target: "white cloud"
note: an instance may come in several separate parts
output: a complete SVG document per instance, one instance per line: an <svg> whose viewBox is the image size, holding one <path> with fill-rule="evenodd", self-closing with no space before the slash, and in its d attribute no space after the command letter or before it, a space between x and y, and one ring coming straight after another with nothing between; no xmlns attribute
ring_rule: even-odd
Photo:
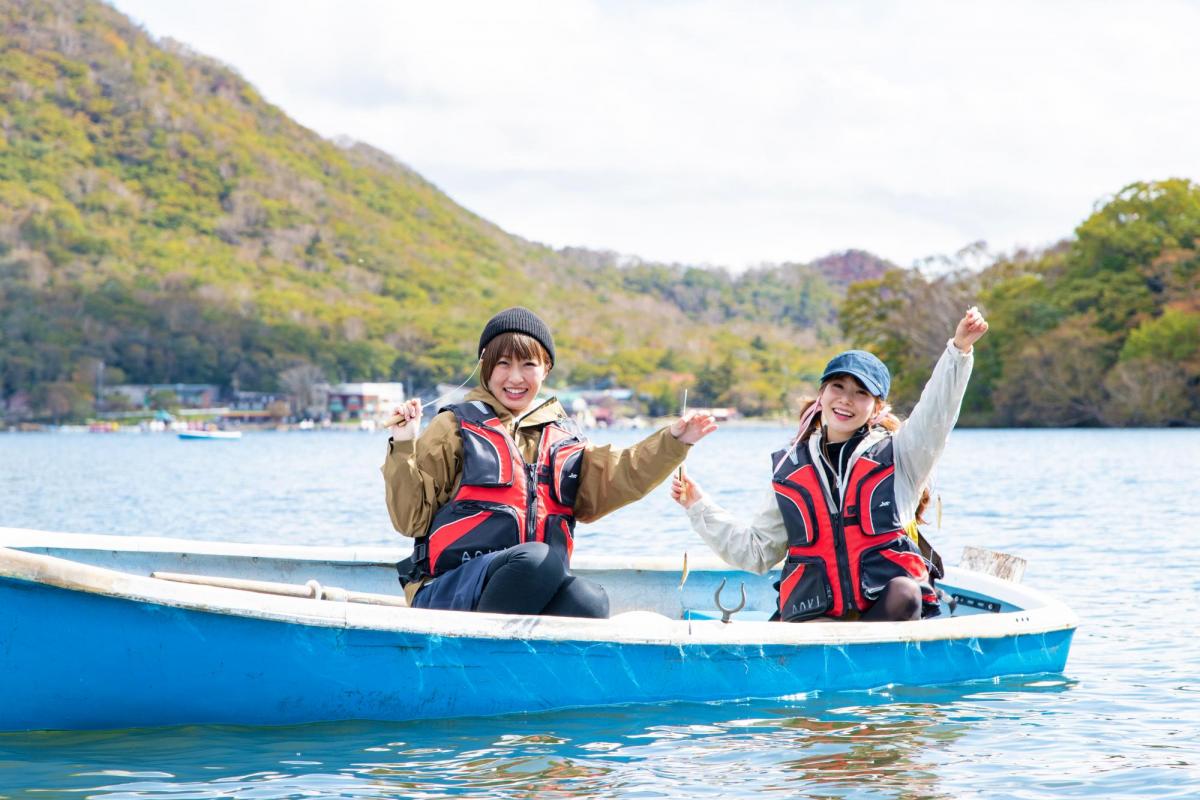
<svg viewBox="0 0 1200 800"><path fill-rule="evenodd" d="M738 266L765 261L806 260L836 249L863 247L903 263L983 238L999 249L1048 243L1070 233L1096 200L1133 180L1200 176L1200 108L1191 85L1200 70L1200 6L1189 2L865 2L584 2L280 2L276 0L116 0L115 5L159 36L171 36L236 67L274 103L323 135L347 134L388 151L443 188L458 202L516 234L555 245L588 245L659 259Z"/></svg>

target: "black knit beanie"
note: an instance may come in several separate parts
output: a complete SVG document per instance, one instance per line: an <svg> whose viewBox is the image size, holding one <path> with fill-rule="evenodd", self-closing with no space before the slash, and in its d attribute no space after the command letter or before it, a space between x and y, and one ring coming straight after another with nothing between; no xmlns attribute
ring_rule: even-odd
<svg viewBox="0 0 1200 800"><path fill-rule="evenodd" d="M502 333L513 332L527 335L538 341L545 349L549 356L551 367L555 360L555 350L551 332L543 320L531 311L523 307L513 307L500 312L491 318L486 325L479 340L478 353L482 355L487 344L494 338Z"/></svg>

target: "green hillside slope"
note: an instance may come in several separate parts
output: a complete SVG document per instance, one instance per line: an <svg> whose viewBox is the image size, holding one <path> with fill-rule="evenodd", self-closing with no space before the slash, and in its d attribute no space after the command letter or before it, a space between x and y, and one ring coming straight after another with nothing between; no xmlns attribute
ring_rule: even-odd
<svg viewBox="0 0 1200 800"><path fill-rule="evenodd" d="M157 43L111 7L87 0L0 0L0 394L9 417L60 418L86 414L99 369L111 382L209 382L249 389L274 389L281 371L298 364L315 364L331 379L408 379L423 387L465 375L480 325L493 311L518 302L534 307L548 317L561 341L558 382L610 376L664 399L708 370L703 402L740 404L750 412L781 409L797 375L811 375L828 352L834 305L842 287L818 266L781 268L732 279L727 273L652 265L629 269L579 251L560 252L514 237L459 206L404 165L369 146L329 142L294 122L228 68L171 42Z"/></svg>

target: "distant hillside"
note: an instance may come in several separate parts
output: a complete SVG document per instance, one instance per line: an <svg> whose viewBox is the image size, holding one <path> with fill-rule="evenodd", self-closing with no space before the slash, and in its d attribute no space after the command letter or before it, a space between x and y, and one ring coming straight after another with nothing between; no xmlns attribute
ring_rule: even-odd
<svg viewBox="0 0 1200 800"><path fill-rule="evenodd" d="M559 382L616 379L650 395L664 408L675 403L680 385L691 385L697 402L733 403L750 412L780 410L798 376L812 375L829 352L834 303L845 283L819 268L788 265L732 277L720 271L591 263L581 252L561 252L510 235L461 207L410 169L367 145L327 141L289 119L232 70L175 42L155 42L116 10L92 0L0 0L0 408L9 419L81 417L91 409L96 382L210 382L247 389L275 389L282 371L312 364L331 379L405 379L425 387L469 372L479 328L491 312L520 302L548 317L560 342Z"/></svg>
<svg viewBox="0 0 1200 800"><path fill-rule="evenodd" d="M857 281L878 279L895 265L864 251L854 250L831 254L807 264L789 263L752 268L736 275L725 269L650 262L620 256L616 253L566 247L559 252L568 259L587 266L597 274L613 275L628 290L661 298L696 318L715 323L741 319L780 323L821 330L836 324L836 308L848 286Z"/></svg>
<svg viewBox="0 0 1200 800"><path fill-rule="evenodd" d="M854 283L879 279L889 270L899 268L895 264L863 250L848 250L841 253L834 253L813 261L810 266L835 286L846 288Z"/></svg>

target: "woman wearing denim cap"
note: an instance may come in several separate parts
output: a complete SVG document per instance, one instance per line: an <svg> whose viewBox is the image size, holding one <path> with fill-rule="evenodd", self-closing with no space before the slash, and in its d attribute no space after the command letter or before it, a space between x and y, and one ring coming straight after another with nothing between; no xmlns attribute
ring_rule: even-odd
<svg viewBox="0 0 1200 800"><path fill-rule="evenodd" d="M772 493L748 526L742 524L708 497L697 483L685 476L673 480L672 497L686 508L693 528L724 560L737 567L763 573L783 560L777 618L790 622L814 619L912 620L939 613L932 580L941 575L936 555L921 542L916 526L927 497L926 483L955 423L972 368L974 344L989 328L979 310L972 306L960 320L907 422L902 427L886 402L891 379L886 365L865 350L845 351L831 360L824 371L818 395L801 412L799 431L789 447L772 455Z"/></svg>

